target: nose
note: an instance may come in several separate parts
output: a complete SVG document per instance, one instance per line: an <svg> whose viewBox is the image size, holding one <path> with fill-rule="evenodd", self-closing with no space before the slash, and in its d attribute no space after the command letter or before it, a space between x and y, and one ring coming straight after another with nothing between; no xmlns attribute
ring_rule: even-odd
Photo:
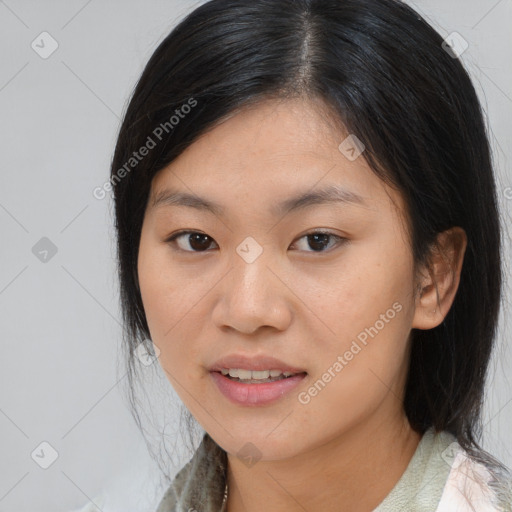
<svg viewBox="0 0 512 512"><path fill-rule="evenodd" d="M212 320L219 329L231 328L241 333L252 334L262 327L272 328L282 331L286 329L292 320L292 310L293 294L287 284L289 280L284 273L267 255L266 250L254 262L248 262L235 253L232 259L232 265L231 269L219 284L219 295L212 314Z"/></svg>

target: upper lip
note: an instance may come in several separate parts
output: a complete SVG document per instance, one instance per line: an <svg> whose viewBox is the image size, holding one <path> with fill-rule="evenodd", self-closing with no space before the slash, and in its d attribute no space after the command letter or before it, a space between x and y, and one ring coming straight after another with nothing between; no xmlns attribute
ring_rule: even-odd
<svg viewBox="0 0 512 512"><path fill-rule="evenodd" d="M251 356L242 354L231 354L217 360L217 361L210 366L210 371L221 371L222 368L233 369L241 369L257 371L270 370L274 369L292 373L302 373L306 370L293 366L289 365L280 360L270 356L262 355L255 355Z"/></svg>

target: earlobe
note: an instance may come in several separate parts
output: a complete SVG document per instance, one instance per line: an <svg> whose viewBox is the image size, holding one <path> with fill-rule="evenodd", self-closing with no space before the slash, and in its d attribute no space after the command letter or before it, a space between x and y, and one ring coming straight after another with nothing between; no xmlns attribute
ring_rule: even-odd
<svg viewBox="0 0 512 512"><path fill-rule="evenodd" d="M417 286L420 290L416 297L415 312L412 323L412 328L428 330L440 325L444 320L453 303L459 285L464 256L467 245L467 237L465 231L459 227L454 227L439 234L436 243L433 248L429 259L428 270L426 267Z"/></svg>

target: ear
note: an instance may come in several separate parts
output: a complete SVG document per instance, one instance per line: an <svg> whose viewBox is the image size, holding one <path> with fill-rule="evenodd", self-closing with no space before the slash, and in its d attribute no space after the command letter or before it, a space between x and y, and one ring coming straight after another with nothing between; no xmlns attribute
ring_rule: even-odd
<svg viewBox="0 0 512 512"><path fill-rule="evenodd" d="M453 302L459 285L462 266L467 243L467 237L465 231L459 227L453 227L439 234L434 245L428 260L428 264L421 269L420 276L416 285L418 292L416 298L415 312L411 328L429 330L441 324L450 309Z"/></svg>

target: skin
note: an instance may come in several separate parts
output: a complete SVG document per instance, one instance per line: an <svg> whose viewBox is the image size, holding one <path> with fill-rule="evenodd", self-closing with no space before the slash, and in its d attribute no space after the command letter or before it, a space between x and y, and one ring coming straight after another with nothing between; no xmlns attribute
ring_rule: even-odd
<svg viewBox="0 0 512 512"><path fill-rule="evenodd" d="M260 511L269 507L275 512L312 510L361 512L372 510L385 498L404 472L422 436L411 428L402 408L411 328L430 329L440 324L451 307L458 285L467 238L459 227L439 236L442 251L433 253L432 266L415 272L405 221L405 207L400 194L383 183L372 172L362 156L351 162L337 147L349 135L327 123L322 103L298 99L282 101L269 100L238 112L198 139L153 179L150 197L169 187L214 201L226 208L223 216L184 206L147 207L142 229L138 265L141 294L152 339L160 351L159 361L180 398L199 423L228 454L228 512ZM220 393L207 370L220 356L235 353L269 354L308 372L299 387L272 404L254 407L235 405ZM281 200L329 184L342 186L362 196L367 204L335 203L316 205L281 216L271 215L270 208ZM397 302L402 307L366 345L306 405L298 400L298 394L308 390L347 351L359 333L372 326ZM247 263L235 250L247 236L254 238L264 251L253 263ZM192 242L187 234L167 243L170 234L186 229L209 235L204 245ZM250 441L257 462L249 467L235 454ZM338 245L335 238L326 237L316 244L307 234L323 229L349 240Z"/></svg>

